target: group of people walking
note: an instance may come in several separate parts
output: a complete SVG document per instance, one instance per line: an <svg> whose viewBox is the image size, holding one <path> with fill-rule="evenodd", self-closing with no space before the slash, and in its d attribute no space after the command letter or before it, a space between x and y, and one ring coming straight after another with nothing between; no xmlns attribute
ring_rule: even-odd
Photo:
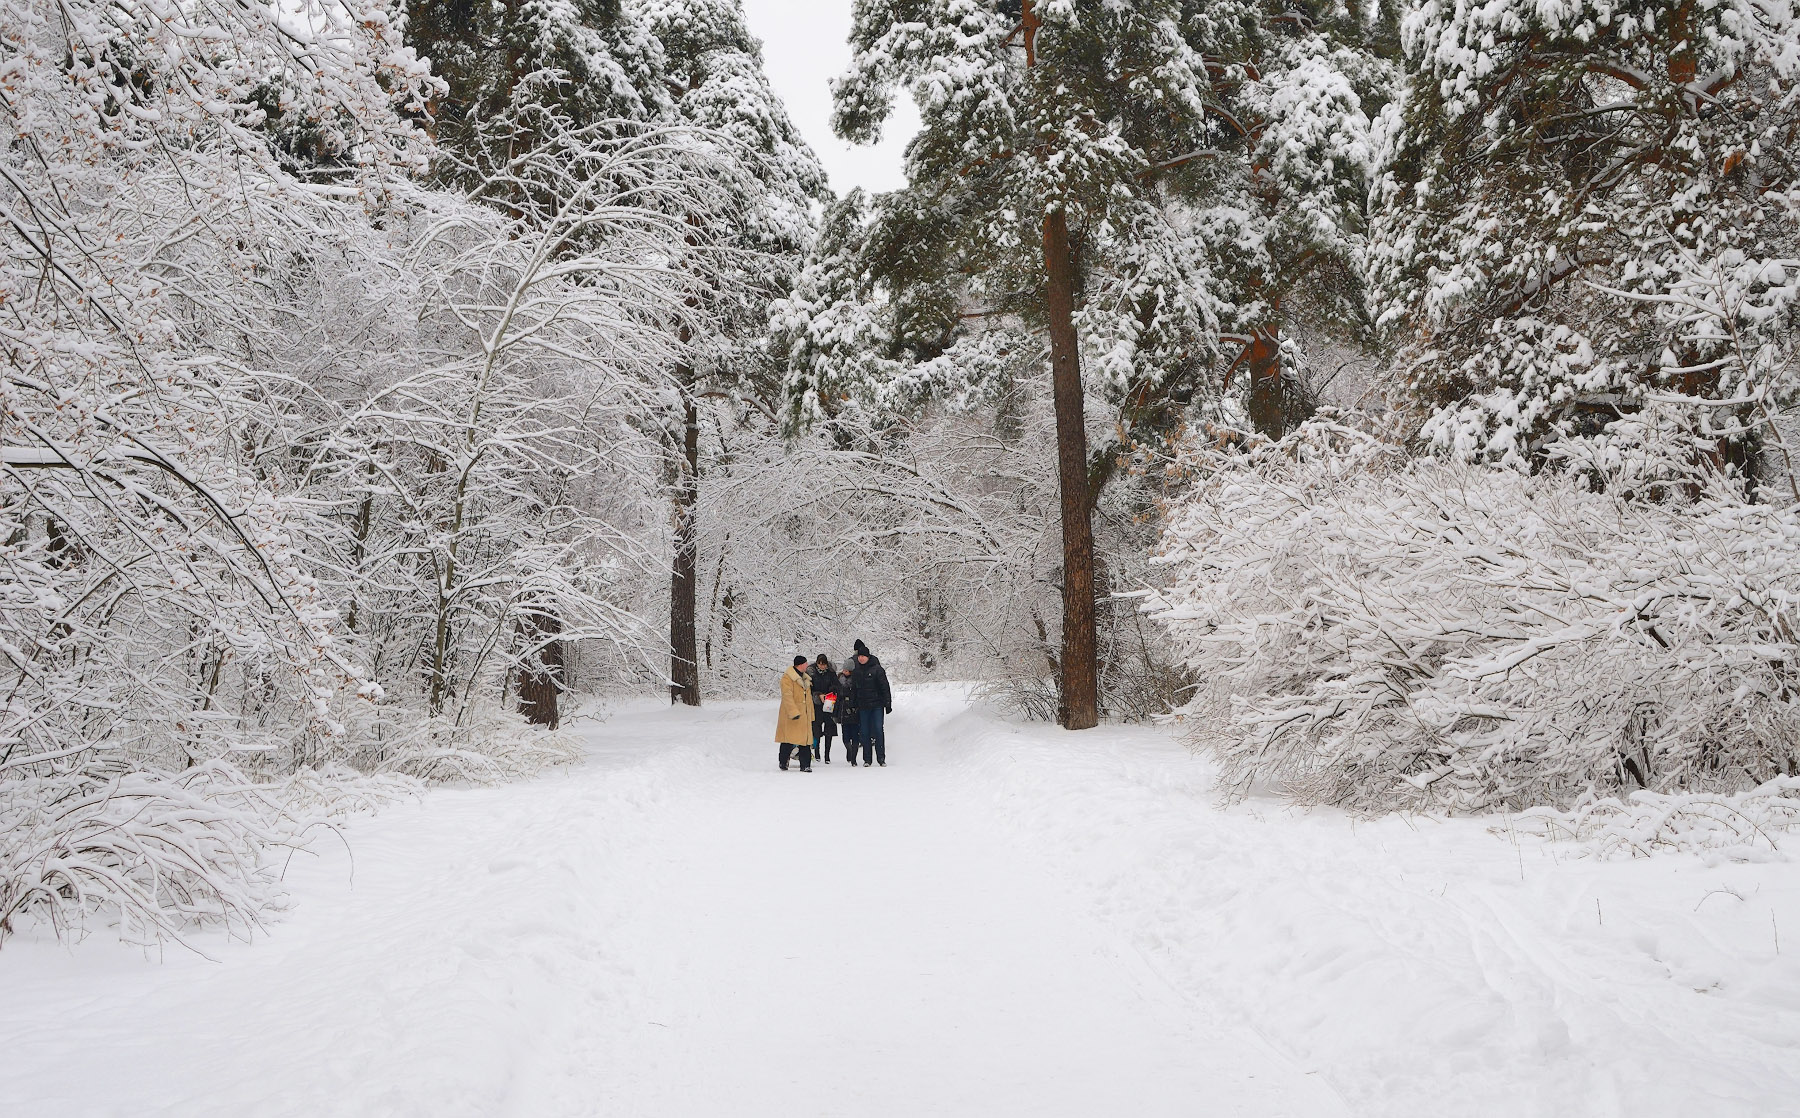
<svg viewBox="0 0 1800 1118"><path fill-rule="evenodd" d="M892 710L892 692L884 668L861 639L855 641L851 664L836 670L823 652L810 664L804 655L796 655L790 669L783 673L776 739L779 749L779 767L786 772L797 752L800 772L810 772L815 758L831 764L831 745L841 727L848 764L855 767L860 749L863 766L886 765L884 719Z"/></svg>

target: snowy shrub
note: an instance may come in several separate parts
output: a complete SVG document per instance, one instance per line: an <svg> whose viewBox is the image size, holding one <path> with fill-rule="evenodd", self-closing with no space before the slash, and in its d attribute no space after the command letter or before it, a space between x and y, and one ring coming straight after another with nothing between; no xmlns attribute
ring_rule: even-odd
<svg viewBox="0 0 1800 1118"><path fill-rule="evenodd" d="M385 765L391 771L427 781L483 784L532 775L550 766L570 762L580 754L574 737L562 730L547 731L510 712L486 704L472 712L460 725L447 718L428 719L408 738L395 744Z"/></svg>
<svg viewBox="0 0 1800 1118"><path fill-rule="evenodd" d="M283 840L278 803L235 762L263 754L278 736L298 754L325 752L343 740L334 707L367 679L332 634L337 605L316 561L330 503L297 492L277 402L298 384L270 355L294 352L293 321L311 318L301 280L332 254L383 243L369 217L390 184L424 168L430 140L408 117L433 89L424 66L404 46L385 0L355 0L284 14L253 4L144 5L0 0L0 115L9 141L0 148L0 202L11 216L0 238L0 303L6 307L5 372L0 377L0 865L0 931L35 912L66 932L104 914L130 936L159 935L198 920L246 931L268 899L264 849Z"/></svg>
<svg viewBox="0 0 1800 1118"><path fill-rule="evenodd" d="M398 773L367 774L337 763L303 769L280 781L257 780L225 761L211 761L171 775L97 762L67 775L0 780L0 932L12 932L21 917L46 920L59 935L80 935L96 924L115 926L122 937L135 943L180 937L195 927L216 926L233 935L248 936L260 927L263 914L280 904L279 866L290 853L335 830L336 822L418 794L419 780Z"/></svg>
<svg viewBox="0 0 1800 1118"><path fill-rule="evenodd" d="M1586 798L1569 811L1534 807L1511 821L1512 829L1549 840L1581 843L1583 849L1601 858L1641 857L1663 850L1698 852L1745 862L1780 856L1785 840L1800 828L1800 778L1781 777L1735 796L1698 793L1668 795L1639 790L1623 798L1614 796Z"/></svg>
<svg viewBox="0 0 1800 1118"><path fill-rule="evenodd" d="M174 775L129 770L111 771L101 764L65 777L13 779L0 783L0 930L9 932L20 913L33 912L48 920L59 934L80 933L95 918L116 922L123 937L137 941L177 935L189 924L217 924L236 934L249 935L270 900L274 877L265 861L267 849L286 842L274 794L223 762L211 762Z"/></svg>
<svg viewBox="0 0 1800 1118"><path fill-rule="evenodd" d="M419 779L398 773L366 773L336 762L316 767L304 768L279 783L274 790L285 817L305 829L321 822L372 813L391 803L417 797L425 786Z"/></svg>
<svg viewBox="0 0 1800 1118"><path fill-rule="evenodd" d="M1161 556L1169 581L1147 606L1162 621L1203 688L1182 712L1196 742L1219 757L1232 787L1270 781L1299 799L1369 810L1431 807L1466 811L1573 803L1586 794L1642 789L1664 793L1737 790L1800 771L1800 511L1745 502L1731 484L1700 472L1679 454L1594 448L1581 467L1530 474L1440 459L1409 463L1397 450L1346 428L1319 424L1248 455L1221 460L1169 514Z"/></svg>

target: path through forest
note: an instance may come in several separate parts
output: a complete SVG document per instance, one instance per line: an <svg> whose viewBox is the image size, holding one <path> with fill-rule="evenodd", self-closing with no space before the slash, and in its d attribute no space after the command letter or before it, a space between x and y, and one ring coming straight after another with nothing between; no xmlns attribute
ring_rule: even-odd
<svg viewBox="0 0 1800 1118"><path fill-rule="evenodd" d="M567 1090L599 1086L621 1114L922 1115L1322 1115L1340 1111L1327 1091L1244 1029L1222 1023L1171 991L1132 948L1099 924L1055 877L1055 865L1000 829L975 790L958 785L943 742L918 732L930 720L903 712L893 720L891 765L882 769L816 764L813 775L777 771L765 713L757 709L742 740L731 730L724 748L697 750L691 759L711 768L644 820L628 903L609 948L634 964L630 1012L616 1014L588 1046L588 1063L616 1067L590 1080L567 1076ZM593 1020L609 1020L604 996L592 1004Z"/></svg>
<svg viewBox="0 0 1800 1118"><path fill-rule="evenodd" d="M48 1002L76 997L95 1011L76 1016L99 1066L70 1065L68 1031L2 1030L7 1079L43 1112L79 1115L583 1115L1323 1115L1340 1111L1329 1091L1240 1026L1226 1025L1175 992L1056 882L1054 866L1002 831L925 734L934 705L894 717L889 768L821 766L811 775L776 770L770 713L759 704L690 711L632 710L592 730L594 756L577 769L507 788L433 793L425 805L394 808L353 828L354 886L340 854L290 874L298 909L255 946L207 943L213 963L172 948L161 968L92 942L75 957L32 943L6 953L8 988Z"/></svg>
<svg viewBox="0 0 1800 1118"><path fill-rule="evenodd" d="M199 938L210 959L173 947L157 961L97 936L73 950L21 935L0 953L0 1081L20 1112L91 1116L520 1116L1295 1115L1779 1114L1800 1088L1800 969L1771 944L1771 928L1800 927L1800 892L1787 865L1601 864L1493 836L1482 821L1354 820L1260 803L1220 810L1205 766L1160 730L1115 728L1076 735L974 714L962 689L902 692L886 768L777 772L770 702L689 710L637 704L585 730L592 752L582 764L504 788L439 791L351 826L349 850L327 844L288 872L293 909L252 945Z"/></svg>

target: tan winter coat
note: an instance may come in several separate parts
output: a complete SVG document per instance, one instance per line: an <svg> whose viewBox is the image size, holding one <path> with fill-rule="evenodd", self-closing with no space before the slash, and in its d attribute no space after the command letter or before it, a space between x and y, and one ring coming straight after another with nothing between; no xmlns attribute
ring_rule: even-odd
<svg viewBox="0 0 1800 1118"><path fill-rule="evenodd" d="M775 739L778 744L810 745L813 740L812 732L814 715L809 680L796 669L790 668L781 676L781 700Z"/></svg>

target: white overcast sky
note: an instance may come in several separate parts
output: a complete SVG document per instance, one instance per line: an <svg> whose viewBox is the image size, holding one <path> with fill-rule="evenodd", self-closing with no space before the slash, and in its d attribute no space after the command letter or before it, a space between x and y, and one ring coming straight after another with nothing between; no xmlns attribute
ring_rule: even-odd
<svg viewBox="0 0 1800 1118"><path fill-rule="evenodd" d="M819 157L829 175L832 188L841 194L858 185L873 192L895 189L905 183L901 168L903 147L918 127L917 113L908 96L902 93L884 130L881 143L871 147L852 146L838 139L832 131L829 80L843 73L850 59L847 37L850 25L852 0L742 0L750 30L763 41L765 65L772 84L786 104L793 120Z"/></svg>

